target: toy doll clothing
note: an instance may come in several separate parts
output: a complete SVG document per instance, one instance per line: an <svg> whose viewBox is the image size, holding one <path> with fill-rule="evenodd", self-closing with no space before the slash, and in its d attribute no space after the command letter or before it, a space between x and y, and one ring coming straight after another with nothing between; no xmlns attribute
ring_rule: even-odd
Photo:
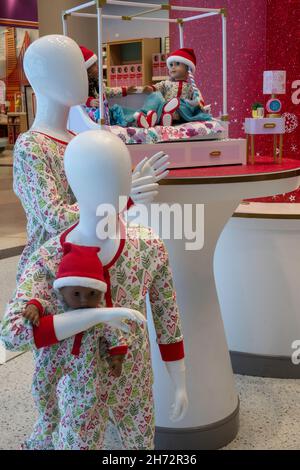
<svg viewBox="0 0 300 470"><path fill-rule="evenodd" d="M26 448L53 448L57 449L100 448L110 408L120 432L124 448L129 449L153 448L154 424L153 414L152 375L148 333L142 325L130 322L130 333L124 335L128 350L121 377L114 378L98 350L98 339L108 337L99 326L83 333L79 357L71 355L74 337L56 342L51 316L64 312L64 306L52 286L62 254L59 237L55 237L47 242L32 256L23 273L13 298L8 304L1 327L1 339L8 350L20 350L33 349L35 360L35 369L33 381L33 394L38 407L39 417L31 437L26 442ZM106 268L106 279L112 306L134 308L146 315L146 297L148 293L162 359L166 361L179 360L184 357L182 336L176 299L167 252L162 241L156 237L150 229L141 227L129 227L126 240L121 241L118 255ZM38 299L45 309L46 327L40 319L40 327L34 327L22 317L25 304L32 298ZM56 393L58 383L63 389L59 407ZM120 346L120 340L110 335L110 346ZM35 342L42 342L44 337L44 342L38 350ZM62 236L62 243L67 234L70 229Z"/></svg>
<svg viewBox="0 0 300 470"><path fill-rule="evenodd" d="M163 112L164 105L173 98L178 98L180 101L180 106L173 114L173 119L174 119L180 122L203 121L211 120L212 118L209 114L202 112L202 108L199 106L192 106L185 100L192 100L193 96L193 87L187 82L182 80L178 81L166 80L158 83L152 86L154 92L147 97L142 108L137 110L121 107L119 105L115 105L110 108L110 121L111 125L120 125L124 127L132 125L135 123L136 119L135 117L136 113L142 113L146 115L150 111L156 111L158 118L158 124L161 119Z"/></svg>

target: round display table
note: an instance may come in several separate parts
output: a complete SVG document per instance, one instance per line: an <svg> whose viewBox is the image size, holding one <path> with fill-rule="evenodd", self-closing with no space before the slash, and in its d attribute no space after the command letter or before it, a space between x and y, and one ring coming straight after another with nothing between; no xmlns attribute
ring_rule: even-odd
<svg viewBox="0 0 300 470"><path fill-rule="evenodd" d="M171 204L204 204L204 245L202 249L191 251L186 249L186 239L176 239L164 240L169 252L183 327L185 345L189 406L187 414L181 422L174 423L168 418L173 396L173 389L157 346L153 326L149 320L150 334L155 381L154 385L156 418L156 449L215 449L224 446L234 438L238 430L239 414L239 400L235 387L231 363L217 294L214 273L214 255L217 242L223 229L242 199L283 193L294 190L300 183L300 162L285 159L283 164L274 164L270 158L253 165L206 168L177 169L171 171L169 177L161 182L158 196L155 202ZM251 284L242 292L245 297L254 295ZM159 234L160 228L157 219L150 223ZM230 262L226 256L224 263Z"/></svg>
<svg viewBox="0 0 300 470"><path fill-rule="evenodd" d="M299 282L300 276L300 204L248 202L240 205L222 233L217 246L215 256L215 274L221 308L234 372L243 374L266 377L287 378L300 378L300 367L299 363L300 351L300 318L299 314L300 296ZM294 352L296 361L290 359Z"/></svg>

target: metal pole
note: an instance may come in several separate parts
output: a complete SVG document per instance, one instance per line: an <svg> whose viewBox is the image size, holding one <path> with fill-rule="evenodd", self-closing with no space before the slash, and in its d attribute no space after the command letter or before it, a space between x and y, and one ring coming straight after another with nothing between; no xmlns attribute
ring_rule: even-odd
<svg viewBox="0 0 300 470"><path fill-rule="evenodd" d="M211 13L207 13L190 17L183 18L183 21L186 22L187 22L200 19L206 18L212 16L214 16L220 14L220 12L209 12Z"/></svg>
<svg viewBox="0 0 300 470"><path fill-rule="evenodd" d="M98 6L97 7L97 19L98 41L98 69L99 91L99 123L101 127L104 123L104 116L103 87L103 68L102 45L102 8Z"/></svg>
<svg viewBox="0 0 300 470"><path fill-rule="evenodd" d="M63 35L67 36L68 35L67 22L67 16L65 12L63 12L62 15L63 31Z"/></svg>
<svg viewBox="0 0 300 470"><path fill-rule="evenodd" d="M142 8L148 7L153 8L157 7L157 4L145 3L124 1L120 0L107 0L107 4L124 6L125 7L144 7ZM186 7L169 5L171 10L184 11L189 11L210 12L216 12L220 13L220 9L206 8L190 7Z"/></svg>
<svg viewBox="0 0 300 470"><path fill-rule="evenodd" d="M179 29L180 48L183 48L184 46L184 24L182 23L178 23Z"/></svg>
<svg viewBox="0 0 300 470"><path fill-rule="evenodd" d="M88 2L77 6L65 11L67 12L64 12L68 14L70 13L78 11L88 7L96 4L96 0L95 0Z"/></svg>
<svg viewBox="0 0 300 470"><path fill-rule="evenodd" d="M227 19L225 11L222 15L222 33L223 55L223 115L222 119L224 120L228 120L228 114L227 93Z"/></svg>
<svg viewBox="0 0 300 470"><path fill-rule="evenodd" d="M139 20L144 21L151 21L162 22L177 23L177 19L164 18L144 17L134 17L128 16L112 15L102 14L102 19L124 20L131 21ZM97 14L83 13L71 13L70 16L78 17L93 18L97 18Z"/></svg>

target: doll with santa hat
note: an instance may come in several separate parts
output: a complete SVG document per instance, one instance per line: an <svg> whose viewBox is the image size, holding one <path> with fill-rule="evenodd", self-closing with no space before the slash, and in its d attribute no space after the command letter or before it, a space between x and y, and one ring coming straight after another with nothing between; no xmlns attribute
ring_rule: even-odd
<svg viewBox="0 0 300 470"><path fill-rule="evenodd" d="M131 125L135 124L139 127L148 128L158 124L165 126L170 126L175 123L212 120L211 116L208 112L211 106L205 106L202 95L195 82L194 75L196 67L196 57L192 48L182 48L169 55L167 62L170 78L157 83L154 85L144 87L143 92L151 95L146 99L142 108L130 113L130 110L123 109L124 116L123 117L124 121Z"/></svg>

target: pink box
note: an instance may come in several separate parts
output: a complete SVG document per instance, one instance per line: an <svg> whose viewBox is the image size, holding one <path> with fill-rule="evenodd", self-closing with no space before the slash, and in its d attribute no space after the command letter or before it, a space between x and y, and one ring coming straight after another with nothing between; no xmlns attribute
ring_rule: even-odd
<svg viewBox="0 0 300 470"><path fill-rule="evenodd" d="M131 86L135 86L137 85L136 66L135 64L132 64L128 66L129 68L129 85Z"/></svg>
<svg viewBox="0 0 300 470"><path fill-rule="evenodd" d="M123 66L123 86L129 86L129 67L130 66L127 65Z"/></svg>
<svg viewBox="0 0 300 470"><path fill-rule="evenodd" d="M152 75L154 76L158 76L160 75L159 71L160 67L160 58L161 54L159 53L155 53L153 54L152 55Z"/></svg>
<svg viewBox="0 0 300 470"><path fill-rule="evenodd" d="M123 86L123 67L121 65L117 65L119 66L116 66L117 71L116 76L116 80L118 88L119 86Z"/></svg>
<svg viewBox="0 0 300 470"><path fill-rule="evenodd" d="M141 64L137 64L136 67L136 75L137 79L136 77L137 82L136 85L138 86L142 86L143 80L142 66Z"/></svg>
<svg viewBox="0 0 300 470"><path fill-rule="evenodd" d="M117 67L113 66L111 67L110 68L110 86L112 87L116 87L117 85L117 81L116 68Z"/></svg>

